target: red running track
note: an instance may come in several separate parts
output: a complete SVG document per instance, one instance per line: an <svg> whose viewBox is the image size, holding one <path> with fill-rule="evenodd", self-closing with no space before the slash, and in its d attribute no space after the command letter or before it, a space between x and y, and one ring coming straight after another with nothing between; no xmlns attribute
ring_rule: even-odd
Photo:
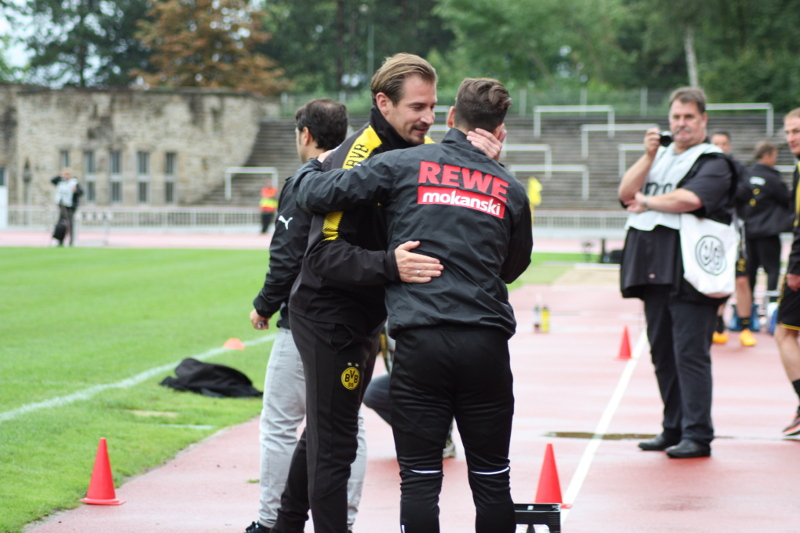
<svg viewBox="0 0 800 533"><path fill-rule="evenodd" d="M659 432L661 406L645 342L640 339L643 322L639 301L620 299L613 273L604 276L588 271L573 271L570 283L525 287L511 294L519 324L518 333L510 342L515 379L516 411L512 441L512 493L516 502L533 502L546 445L553 443L564 499L574 505L563 516L563 531L570 533L800 532L797 482L800 476L798 440L781 438L780 429L789 422L798 402L782 370L772 337L757 333L758 347L740 348L734 333L727 345L713 347L715 388L713 412L717 435L711 459L672 460L660 452L640 452L636 440ZM225 431L186 451L167 464L123 484L116 494L128 503L114 507L84 505L29 527L29 533L240 532L256 517L258 486L251 481L258 476L258 426L255 420ZM366 409L369 456L366 484L355 533L398 532L399 482L390 429L373 413ZM461 444L457 458L446 460L441 507L442 533L472 532L474 515ZM532 333L532 308L539 294L551 310L551 333ZM626 362L617 360L624 325L629 327L635 359ZM608 438L591 438L597 430ZM113 467L113 441L109 446Z"/></svg>

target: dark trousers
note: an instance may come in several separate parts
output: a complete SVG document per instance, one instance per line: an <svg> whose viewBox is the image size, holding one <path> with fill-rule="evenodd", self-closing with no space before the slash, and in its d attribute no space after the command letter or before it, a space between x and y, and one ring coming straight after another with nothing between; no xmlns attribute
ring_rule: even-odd
<svg viewBox="0 0 800 533"><path fill-rule="evenodd" d="M366 390L363 401L364 405L373 410L388 424L391 425L390 377L390 375L386 374L373 379Z"/></svg>
<svg viewBox="0 0 800 533"><path fill-rule="evenodd" d="M650 343L652 360L664 407L663 430L668 438L687 438L708 445L714 438L711 416L712 392L712 375L710 349L718 305L697 304L680 300L671 296L669 285L653 285L644 290L644 305L648 338Z"/></svg>
<svg viewBox="0 0 800 533"><path fill-rule="evenodd" d="M401 477L401 524L403 533L439 533L438 504L442 481L442 451L454 415L463 442L468 468L468 478L477 512L476 533L512 533L516 527L509 483L509 448L514 404L513 387L506 333L496 328L442 328L409 328L398 333L394 364L390 384L392 425Z"/></svg>
<svg viewBox="0 0 800 533"><path fill-rule="evenodd" d="M74 223L75 207L69 207L59 204L60 214L60 220L64 221L66 228L66 234L64 235L69 235L69 244L71 247L74 243L75 231ZM63 240L60 240L60 244L63 244Z"/></svg>
<svg viewBox="0 0 800 533"><path fill-rule="evenodd" d="M780 267L781 245L780 236L776 235L757 239L750 239L746 241L747 251L748 274L751 290L755 287L758 268L762 265L767 275L767 289L771 291L777 290L780 276ZM774 296L771 301L778 300Z"/></svg>
<svg viewBox="0 0 800 533"><path fill-rule="evenodd" d="M265 212L261 211L261 232L262 234L267 232L274 216L274 212Z"/></svg>
<svg viewBox="0 0 800 533"><path fill-rule="evenodd" d="M294 453L273 533L298 533L303 531L309 507L313 518L316 533L347 533L347 486L351 466L357 454L358 413L364 393L372 374L379 345L379 327L372 332L360 333L345 325L320 323L295 315L291 315L291 331L303 362L307 397L306 426Z"/></svg>

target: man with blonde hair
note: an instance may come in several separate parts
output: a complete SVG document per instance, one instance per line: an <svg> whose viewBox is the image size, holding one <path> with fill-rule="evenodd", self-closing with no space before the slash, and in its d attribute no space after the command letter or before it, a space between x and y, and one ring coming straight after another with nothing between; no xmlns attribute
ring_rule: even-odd
<svg viewBox="0 0 800 533"><path fill-rule="evenodd" d="M311 221L308 244L300 273L290 295L291 330L302 360L306 382L307 424L294 453L276 522L270 533L301 533L310 507L316 533L347 533L347 482L356 453L359 410L365 389L370 381L379 344L379 335L386 316L383 284L396 281L425 283L440 275L442 267L438 259L408 252L420 245L415 241L404 242L387 252L388 237L384 209L374 204L347 211L315 215ZM325 169L352 168L376 154L413 147L431 141L426 135L434 120L437 76L434 68L422 58L409 54L398 54L387 59L372 78L373 105L368 123L347 139L325 160ZM501 145L497 138L487 135L472 134L475 144L498 156Z"/></svg>
<svg viewBox="0 0 800 533"><path fill-rule="evenodd" d="M508 343L516 325L505 287L528 267L532 245L530 208L525 188L500 165L470 144L467 133L480 128L500 139L511 100L505 87L497 79L465 79L447 118L450 129L442 143L379 155L353 169L320 173L323 164L313 160L301 169L298 204L313 211L350 210L379 203L385 206L390 230L390 246L416 238L421 242L419 252L440 260L447 268L429 283L412 285L395 282L386 285L390 332L397 341L391 377L391 418L401 478L401 506L400 529L405 533L427 533L439 531L438 500L443 478L441 451L454 415L465 449L469 482L476 508L475 531L479 533L512 533L516 528L509 486L509 448L514 402Z"/></svg>
<svg viewBox="0 0 800 533"><path fill-rule="evenodd" d="M796 393L800 398L800 344L798 344L798 332L800 332L800 265L800 219L800 185L800 162L798 162L793 175L793 204L795 215L792 244L787 271L778 310L778 326L775 331L775 337L785 371ZM793 155L800 160L800 108L795 108L784 117L785 137L789 148ZM800 435L800 407L798 407L793 420L782 432L786 437Z"/></svg>

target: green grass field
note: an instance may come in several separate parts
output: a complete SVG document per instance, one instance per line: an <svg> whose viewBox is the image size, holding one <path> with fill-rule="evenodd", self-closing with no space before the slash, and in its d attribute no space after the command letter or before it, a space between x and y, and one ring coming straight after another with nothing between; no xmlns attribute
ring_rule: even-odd
<svg viewBox="0 0 800 533"><path fill-rule="evenodd" d="M0 477L0 533L19 533L24 525L57 510L78 506L88 487L99 438L106 437L116 485L175 456L178 451L224 428L250 419L260 413L260 399L218 399L174 391L157 385L182 358L204 355L211 361L232 366L247 374L261 390L273 332L254 331L248 320L252 300L262 284L268 260L267 251L55 248L0 248ZM526 284L550 283L570 267L569 262L583 261L583 254L536 254L528 271L510 289ZM21 407L103 388L87 399L20 412ZM250 344L246 350L217 350L232 336ZM167 369L128 385L121 382L160 367Z"/></svg>

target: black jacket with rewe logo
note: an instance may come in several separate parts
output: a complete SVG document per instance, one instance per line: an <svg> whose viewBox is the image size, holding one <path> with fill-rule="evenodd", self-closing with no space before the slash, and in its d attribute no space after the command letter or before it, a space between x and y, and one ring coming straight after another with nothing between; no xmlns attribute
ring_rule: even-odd
<svg viewBox="0 0 800 533"><path fill-rule="evenodd" d="M318 213L334 209L349 210L380 203L384 206L388 224L390 250L409 240L419 240L422 244L414 252L438 258L444 267L442 275L428 283L389 283L386 288L392 335L405 328L447 325L497 327L513 335L516 325L506 286L524 272L529 264L532 245L531 218L529 203L524 187L500 165L472 146L461 131L451 128L441 144L426 145L373 157L350 170L338 170L323 173L318 161L310 161L298 171L299 186L297 199L301 207Z"/></svg>
<svg viewBox="0 0 800 533"><path fill-rule="evenodd" d="M294 285L290 299L290 312L319 322L345 324L367 334L377 328L386 318L384 283L400 279L394 253L388 252L385 214L376 202L343 212L332 212L321 210L312 218L306 252L301 271ZM377 109L372 108L369 123L351 136L325 160L324 169L350 168L373 155L412 146L394 130Z"/></svg>

